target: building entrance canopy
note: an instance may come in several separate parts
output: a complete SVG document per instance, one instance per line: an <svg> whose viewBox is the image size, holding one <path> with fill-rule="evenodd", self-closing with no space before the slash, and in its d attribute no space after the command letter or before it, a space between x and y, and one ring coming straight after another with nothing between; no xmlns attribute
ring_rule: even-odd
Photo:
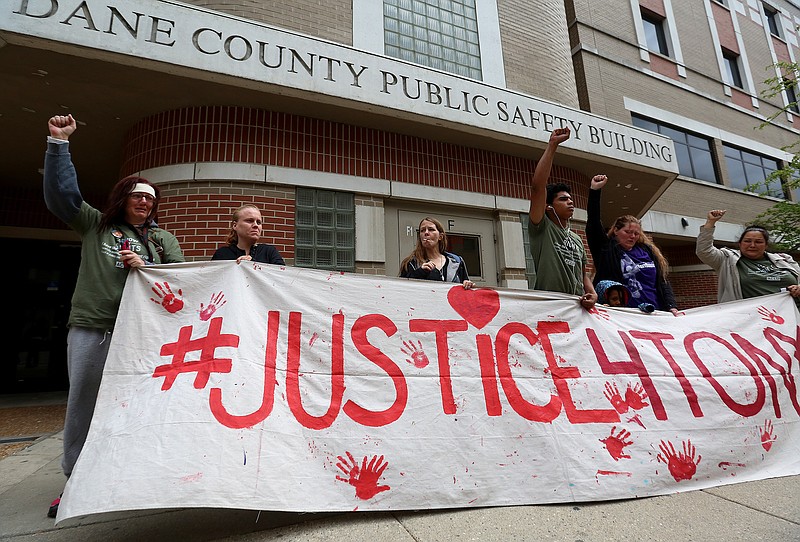
<svg viewBox="0 0 800 542"><path fill-rule="evenodd" d="M45 119L53 114L72 112L88 122L104 124L94 143L100 146L118 143L107 154L117 157L123 132L144 116L177 107L206 104L243 105L294 112L433 138L520 156L536 157L554 128L569 127L573 135L558 153L561 164L586 174L604 173L619 181L607 190L615 201L625 197L628 212L642 215L677 175L677 160L671 139L578 110L472 80L189 5L155 0L112 5L100 0L12 0L0 4L0 75L0 90L12 100L3 114L6 122L20 127L8 155L18 157L10 178L21 183L41 161L41 147L31 154L31 140L17 136L43 137Z"/></svg>

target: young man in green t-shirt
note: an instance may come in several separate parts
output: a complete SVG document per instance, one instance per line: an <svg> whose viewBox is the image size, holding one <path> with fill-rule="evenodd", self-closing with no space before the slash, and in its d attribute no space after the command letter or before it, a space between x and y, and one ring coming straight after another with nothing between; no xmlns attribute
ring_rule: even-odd
<svg viewBox="0 0 800 542"><path fill-rule="evenodd" d="M586 271L587 257L581 238L570 229L570 223L574 210L574 204L567 185L562 183L548 185L553 159L559 144L570 138L570 128L560 128L553 131L547 146L535 169L532 183L529 230L531 255L534 261L536 275L534 289L561 292L580 296L580 304L587 309L593 308L597 299L591 278Z"/></svg>

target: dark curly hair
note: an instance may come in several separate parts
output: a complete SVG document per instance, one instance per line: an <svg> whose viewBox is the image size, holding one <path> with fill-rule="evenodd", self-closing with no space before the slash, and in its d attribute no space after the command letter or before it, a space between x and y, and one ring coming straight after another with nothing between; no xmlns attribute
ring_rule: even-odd
<svg viewBox="0 0 800 542"><path fill-rule="evenodd" d="M570 187L564 183L555 183L546 185L546 204L551 205L556 195L561 192L565 192L570 193L571 191Z"/></svg>

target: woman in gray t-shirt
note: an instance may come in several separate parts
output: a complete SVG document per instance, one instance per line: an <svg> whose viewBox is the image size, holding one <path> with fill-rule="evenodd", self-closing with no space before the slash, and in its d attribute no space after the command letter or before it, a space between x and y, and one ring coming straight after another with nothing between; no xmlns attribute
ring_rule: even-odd
<svg viewBox="0 0 800 542"><path fill-rule="evenodd" d="M709 265L718 273L718 302L723 302L771 294L786 290L794 297L796 302L800 301L800 266L787 254L766 252L770 235L764 228L757 226L746 226L738 241L739 250L713 247L713 235L716 223L724 216L726 210L710 210L706 222L701 228L697 240L696 253L700 260Z"/></svg>

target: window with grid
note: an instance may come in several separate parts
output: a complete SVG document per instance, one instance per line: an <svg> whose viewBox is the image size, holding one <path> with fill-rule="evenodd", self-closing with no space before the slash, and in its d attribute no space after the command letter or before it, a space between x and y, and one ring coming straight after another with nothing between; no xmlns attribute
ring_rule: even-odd
<svg viewBox="0 0 800 542"><path fill-rule="evenodd" d="M669 49L667 43L667 38L665 28L665 19L642 8L641 13L642 21L648 49L653 52L656 52L665 56L669 56Z"/></svg>
<svg viewBox="0 0 800 542"><path fill-rule="evenodd" d="M529 213L521 213L520 218L522 225L524 250L526 266L525 274L529 289L533 289L535 280L535 267L533 259L531 255L530 246L530 241L528 225L530 220Z"/></svg>
<svg viewBox="0 0 800 542"><path fill-rule="evenodd" d="M309 267L342 271L355 271L355 208L353 195L348 193L299 188L296 192L295 247L295 264L300 267Z"/></svg>
<svg viewBox="0 0 800 542"><path fill-rule="evenodd" d="M778 180L771 181L764 186L765 181L770 174L778 170L780 166L778 160L748 151L723 143L723 146L731 187L745 190L751 187L759 186L758 191L777 198L786 198L781 184Z"/></svg>
<svg viewBox="0 0 800 542"><path fill-rule="evenodd" d="M679 169L679 173L684 176L718 184L720 181L714 163L710 139L680 129L663 123L634 114L632 118L632 125L670 137L674 142Z"/></svg>
<svg viewBox="0 0 800 542"><path fill-rule="evenodd" d="M477 16L475 4L476 0L384 0L384 28L385 54L393 57L479 80L482 78Z"/></svg>

